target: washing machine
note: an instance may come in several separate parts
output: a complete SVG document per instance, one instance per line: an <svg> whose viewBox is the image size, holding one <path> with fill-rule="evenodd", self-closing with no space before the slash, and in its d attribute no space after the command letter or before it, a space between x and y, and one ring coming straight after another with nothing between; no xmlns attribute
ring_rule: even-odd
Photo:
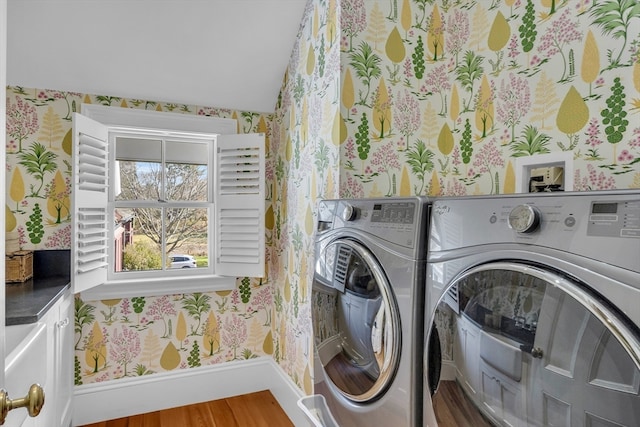
<svg viewBox="0 0 640 427"><path fill-rule="evenodd" d="M403 197L399 198L324 200L319 203L315 248L315 269L312 290L312 319L314 335L314 392L322 398L330 415L325 417L344 427L422 426L422 364L424 329L424 299L426 264L426 239L429 202L426 197Z"/></svg>
<svg viewBox="0 0 640 427"><path fill-rule="evenodd" d="M425 426L487 425L516 426L640 426L640 191L542 193L506 196L437 199L433 205L429 243L425 327Z"/></svg>

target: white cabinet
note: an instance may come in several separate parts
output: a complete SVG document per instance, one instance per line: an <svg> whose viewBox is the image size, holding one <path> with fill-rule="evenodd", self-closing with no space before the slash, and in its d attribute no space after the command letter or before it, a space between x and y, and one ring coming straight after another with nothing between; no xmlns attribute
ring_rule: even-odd
<svg viewBox="0 0 640 427"><path fill-rule="evenodd" d="M495 369L483 361L480 362L481 380L480 398L485 414L499 425L506 426L526 426L526 403L525 388L522 383L513 380Z"/></svg>
<svg viewBox="0 0 640 427"><path fill-rule="evenodd" d="M71 423L71 407L74 377L73 366L73 297L69 289L64 294L47 312L43 319L47 326L47 368L46 381L43 386L45 393L45 403L42 411L38 417L33 418L24 426L45 427L57 426L68 427Z"/></svg>
<svg viewBox="0 0 640 427"><path fill-rule="evenodd" d="M465 387L467 394L474 399L478 390L479 376L479 357L480 347L479 343L480 329L469 320L463 316L458 316L457 318L455 335L454 340L453 356L456 369L456 376L458 381Z"/></svg>

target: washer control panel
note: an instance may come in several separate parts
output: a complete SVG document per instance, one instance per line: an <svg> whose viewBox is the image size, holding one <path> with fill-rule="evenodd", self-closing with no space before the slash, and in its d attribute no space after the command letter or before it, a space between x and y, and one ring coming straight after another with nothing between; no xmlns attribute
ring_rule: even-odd
<svg viewBox="0 0 640 427"><path fill-rule="evenodd" d="M591 203L587 232L588 236L623 237L633 237L640 238L640 200L635 201L619 201L605 202L595 201Z"/></svg>

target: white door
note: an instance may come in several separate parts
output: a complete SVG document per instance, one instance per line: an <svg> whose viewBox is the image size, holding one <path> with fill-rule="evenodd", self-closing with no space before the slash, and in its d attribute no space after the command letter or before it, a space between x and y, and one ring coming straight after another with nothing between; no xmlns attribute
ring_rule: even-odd
<svg viewBox="0 0 640 427"><path fill-rule="evenodd" d="M530 405L529 415L536 425L550 426L640 426L640 370L613 332L586 308L583 302L579 302L559 287L547 286L541 309L533 352L539 357L532 357ZM611 316L606 316L609 324L614 323Z"/></svg>
<svg viewBox="0 0 640 427"><path fill-rule="evenodd" d="M6 0L0 0L0 90L2 93L1 99L6 100L6 27L7 29L6 12L7 4ZM4 340L5 334L5 286L0 286L0 336L3 336L0 340L0 389L4 384L5 380L4 376L5 368L5 344ZM5 143L6 137L6 102L0 102L0 134L0 164L5 165L6 163ZM3 172L0 176L0 187L2 190L0 198L0 206L5 204L5 175ZM3 284L5 281L5 271L4 258L0 262L0 278ZM0 208L0 224L5 224L5 210ZM5 242L5 229L0 226L0 241Z"/></svg>

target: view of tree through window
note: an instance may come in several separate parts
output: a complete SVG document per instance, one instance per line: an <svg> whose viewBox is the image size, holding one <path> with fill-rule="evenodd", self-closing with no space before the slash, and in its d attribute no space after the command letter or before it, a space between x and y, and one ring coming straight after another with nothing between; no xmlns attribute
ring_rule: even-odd
<svg viewBox="0 0 640 427"><path fill-rule="evenodd" d="M116 143L116 163L119 174L119 187L116 191L114 204L116 223L116 241L121 230L122 244L116 244L116 252L121 248L122 264L120 270L116 265L116 271L149 270L202 267L207 265L209 253L209 213L210 188L208 165L208 154L206 142L190 142L124 137Z"/></svg>

